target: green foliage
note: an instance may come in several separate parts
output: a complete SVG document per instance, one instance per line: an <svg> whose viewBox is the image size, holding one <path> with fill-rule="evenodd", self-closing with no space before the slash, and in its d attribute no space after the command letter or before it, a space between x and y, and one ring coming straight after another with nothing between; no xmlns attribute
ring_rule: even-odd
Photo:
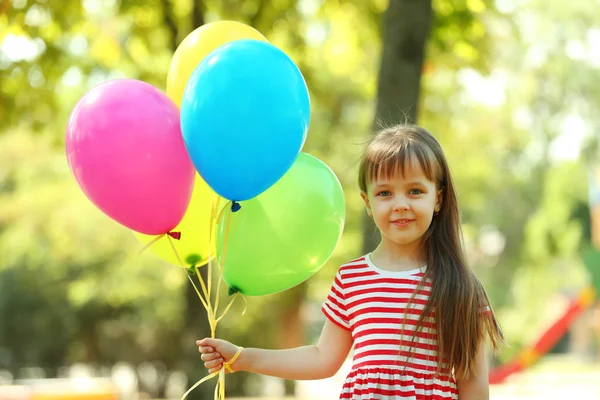
<svg viewBox="0 0 600 400"><path fill-rule="evenodd" d="M119 359L138 362L159 355L172 363L176 358L172 345L159 342L160 337L173 337L182 326L182 285L186 282L183 272L175 268L167 268L149 256L136 257L137 244L132 234L103 215L87 200L71 176L64 157L51 142L27 132L17 131L2 135L0 150L0 169L6 183L0 197L0 278L1 289L0 314L3 322L0 327L0 345L9 352L15 365L39 365L53 367L76 361L100 362Z"/></svg>
<svg viewBox="0 0 600 400"><path fill-rule="evenodd" d="M484 282L512 347L503 352L502 359L509 359L523 345L535 339L556 315L547 305L562 295L575 293L591 281L582 264L581 249L589 245L589 213L587 209L587 167L597 162L597 117L594 112L600 99L593 91L596 59L595 31L590 16L598 13L587 1L560 8L543 1L531 1L525 6L504 4L502 9L480 15L490 41L484 69L466 65L455 71L449 62L430 68L425 75L422 121L436 133L442 142L453 167L460 195L465 225L465 238L473 265ZM481 242L483 230L487 225L497 228L506 239L504 251L498 256L486 255ZM581 143L587 143L585 158L577 157Z"/></svg>

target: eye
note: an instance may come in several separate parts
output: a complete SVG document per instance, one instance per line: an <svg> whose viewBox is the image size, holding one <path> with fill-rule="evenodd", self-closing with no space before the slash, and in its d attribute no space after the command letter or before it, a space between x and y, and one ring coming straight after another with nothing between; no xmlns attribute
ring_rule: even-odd
<svg viewBox="0 0 600 400"><path fill-rule="evenodd" d="M391 195L391 192L386 190L382 190L384 191L379 191L376 196L386 197Z"/></svg>
<svg viewBox="0 0 600 400"><path fill-rule="evenodd" d="M413 188L414 189L410 189L409 193L412 195L418 195L424 193L421 189Z"/></svg>

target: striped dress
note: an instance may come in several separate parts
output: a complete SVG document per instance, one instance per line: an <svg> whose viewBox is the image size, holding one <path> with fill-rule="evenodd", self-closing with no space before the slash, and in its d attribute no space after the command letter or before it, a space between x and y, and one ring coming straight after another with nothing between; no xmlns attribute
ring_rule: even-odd
<svg viewBox="0 0 600 400"><path fill-rule="evenodd" d="M340 399L395 399L426 400L458 399L458 392L455 380L445 367L444 372L435 376L438 363L436 330L432 318L425 319L422 329L416 334L416 340L412 341L415 334L416 322L426 303L431 287L430 283L426 283L422 291L415 296L407 311L407 303L424 275L424 268L399 272L384 271L375 266L367 255L342 266L337 273L330 292L322 308L326 317L337 325L351 332L354 343L354 352L352 368L343 385ZM400 332L405 321L404 334Z"/></svg>

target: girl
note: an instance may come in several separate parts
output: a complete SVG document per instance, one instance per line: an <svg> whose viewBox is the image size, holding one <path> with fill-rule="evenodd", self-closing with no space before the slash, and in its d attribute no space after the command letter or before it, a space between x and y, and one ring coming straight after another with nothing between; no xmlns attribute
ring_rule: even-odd
<svg viewBox="0 0 600 400"><path fill-rule="evenodd" d="M402 125L385 129L377 134L367 147L360 164L359 185L368 215L372 218L381 234L381 242L373 252L341 266L322 309L327 319L317 345L284 350L243 349L223 340L206 338L197 342L205 365L211 373L225 367L228 371L241 370L295 380L322 379L334 375L341 366L353 345L353 366L343 385L340 399L442 399L481 400L489 398L486 358L484 348L486 338L490 339L495 350L504 339L482 285L467 265L462 247L457 196L444 154L438 142L429 132L418 126Z"/></svg>

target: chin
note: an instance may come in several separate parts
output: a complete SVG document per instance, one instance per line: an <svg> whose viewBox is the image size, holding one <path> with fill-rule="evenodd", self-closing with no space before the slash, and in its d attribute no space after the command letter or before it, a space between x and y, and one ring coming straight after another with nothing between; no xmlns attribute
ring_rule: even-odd
<svg viewBox="0 0 600 400"><path fill-rule="evenodd" d="M412 244L416 242L419 238L420 237L411 237L409 238L390 238L390 241L393 243L397 245L401 245L402 246Z"/></svg>
<svg viewBox="0 0 600 400"><path fill-rule="evenodd" d="M408 241L394 241L394 245L395 244L399 246L404 246L409 245L415 242L414 240L410 240Z"/></svg>

